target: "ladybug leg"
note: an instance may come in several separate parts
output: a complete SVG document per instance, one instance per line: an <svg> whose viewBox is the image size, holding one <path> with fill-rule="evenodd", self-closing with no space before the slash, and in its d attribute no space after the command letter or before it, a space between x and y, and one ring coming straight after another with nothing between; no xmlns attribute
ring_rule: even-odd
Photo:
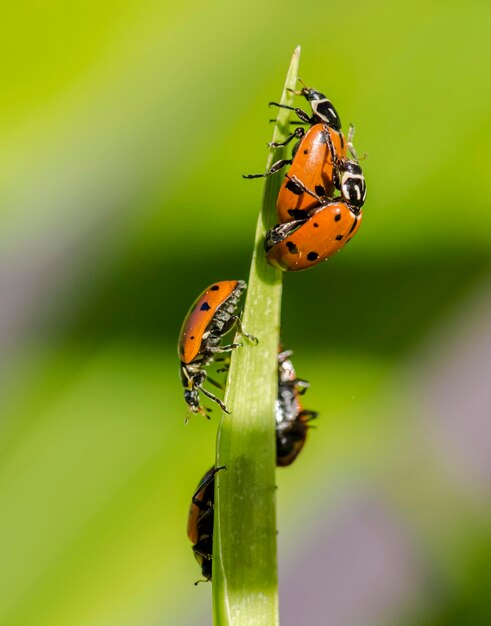
<svg viewBox="0 0 491 626"><path fill-rule="evenodd" d="M238 316L232 315L228 323L230 325L227 330L231 329L235 325L237 326L237 330L239 334L249 340L252 344L257 345L259 340L254 336L244 331L242 325L241 320Z"/></svg>
<svg viewBox="0 0 491 626"><path fill-rule="evenodd" d="M302 181L295 176L290 176L286 173L286 177L294 183L301 191L310 195L313 197L321 204L325 201L324 200L314 192L306 187Z"/></svg>
<svg viewBox="0 0 491 626"><path fill-rule="evenodd" d="M304 111L298 107L294 107L274 102L268 102L269 106L277 106L275 107L291 110L295 112L299 119L307 124L314 124L315 120L311 117Z"/></svg>
<svg viewBox="0 0 491 626"><path fill-rule="evenodd" d="M230 352L240 347L242 347L242 343L233 343L228 345L222 346L212 347L208 348L209 352L214 353L223 353Z"/></svg>
<svg viewBox="0 0 491 626"><path fill-rule="evenodd" d="M267 253L275 245L283 240L299 227L305 223L308 219L297 219L283 224L279 224L271 228L266 234L264 242L264 246Z"/></svg>
<svg viewBox="0 0 491 626"><path fill-rule="evenodd" d="M294 139L303 137L305 133L305 129L300 127L299 127L283 142L268 142L267 146L271 148L276 148L283 147L287 145Z"/></svg>
<svg viewBox="0 0 491 626"><path fill-rule="evenodd" d="M289 121L288 124L291 125L307 125L310 123L301 121L293 120L295 121ZM269 119L269 123L276 123L277 121L277 119Z"/></svg>
<svg viewBox="0 0 491 626"><path fill-rule="evenodd" d="M230 356L225 356L227 357L222 357L214 359L214 363L223 362L224 366L216 370L216 373L221 373L228 372L230 367Z"/></svg>
<svg viewBox="0 0 491 626"><path fill-rule="evenodd" d="M298 418L303 422L307 422L317 418L318 416L318 412L314 411L307 410L303 410L299 413Z"/></svg>
<svg viewBox="0 0 491 626"><path fill-rule="evenodd" d="M293 354L293 350L285 350L278 353L278 357L277 357L279 364L281 364L286 360L290 358Z"/></svg>
<svg viewBox="0 0 491 626"><path fill-rule="evenodd" d="M326 124L325 126L324 124L324 136L328 145L332 158L333 164L337 164L338 160L338 156L330 136L329 129Z"/></svg>
<svg viewBox="0 0 491 626"><path fill-rule="evenodd" d="M228 333L235 326L237 326L237 330L239 334L247 339L252 343L256 345L258 342L257 338L247 333L243 330L242 325L240 318L236 315L231 315L227 321L226 321L221 330L221 334L222 336ZM232 344L233 347L242 346L242 344ZM224 346L219 349L224 350L230 346Z"/></svg>
<svg viewBox="0 0 491 626"><path fill-rule="evenodd" d="M280 384L292 388L296 388L299 394L303 395L310 386L310 385L309 381L302 379L297 378L295 379L290 381L286 381Z"/></svg>
<svg viewBox="0 0 491 626"><path fill-rule="evenodd" d="M354 124L350 124L348 133L347 142L347 146L349 150L355 161L359 160L356 152L354 148L353 141L355 130Z"/></svg>
<svg viewBox="0 0 491 626"><path fill-rule="evenodd" d="M231 357L227 356L225 357L221 357L214 359L214 363L224 363L223 367L220 368L215 371L218 373L228 372L230 365L230 358Z"/></svg>
<svg viewBox="0 0 491 626"><path fill-rule="evenodd" d="M293 381L295 385L295 386L299 388L300 389L299 393L303 394L310 386L310 382L304 379L297 378Z"/></svg>
<svg viewBox="0 0 491 626"><path fill-rule="evenodd" d="M273 164L269 171L262 174L246 174L248 175L243 174L242 177L246 179L252 179L256 178L265 177L275 173L285 166L292 163L292 159L284 159L280 160Z"/></svg>
<svg viewBox="0 0 491 626"><path fill-rule="evenodd" d="M354 137L355 131L355 127L351 122L349 126L349 127L347 140L348 144L352 143Z"/></svg>
<svg viewBox="0 0 491 626"><path fill-rule="evenodd" d="M207 419L210 420L210 416L207 414L212 410L206 407L200 406L195 409L190 410L187 415L185 419L185 424L187 425L189 421L190 417L196 413L200 414Z"/></svg>
<svg viewBox="0 0 491 626"><path fill-rule="evenodd" d="M357 163L359 160L358 156L355 150L353 143L354 134L355 132L355 128L353 124L350 124L348 133L347 142L347 146L352 156ZM367 158L365 154L363 158Z"/></svg>
<svg viewBox="0 0 491 626"><path fill-rule="evenodd" d="M362 157L358 157L357 152L356 152L353 144L353 140L355 129L354 125L350 123L348 134L347 142L347 146L353 158L357 163L361 160L367 158L368 155L365 153Z"/></svg>
<svg viewBox="0 0 491 626"><path fill-rule="evenodd" d="M208 383L209 382L216 387L221 390L225 389L224 388L223 384L213 379L208 376L207 379Z"/></svg>
<svg viewBox="0 0 491 626"><path fill-rule="evenodd" d="M199 385L199 390L207 397L218 404L222 410L228 414L230 414L230 412L227 408L223 401L216 396L215 395L204 388L200 386Z"/></svg>

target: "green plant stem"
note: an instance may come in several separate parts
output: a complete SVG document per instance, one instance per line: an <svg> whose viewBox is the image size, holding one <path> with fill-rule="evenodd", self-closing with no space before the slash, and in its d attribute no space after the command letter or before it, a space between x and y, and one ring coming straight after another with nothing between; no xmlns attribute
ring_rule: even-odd
<svg viewBox="0 0 491 626"><path fill-rule="evenodd" d="M256 347L243 340L244 346L232 355L225 400L231 414L223 414L217 437L217 466L225 465L227 469L216 476L213 566L213 590L214 622L216 626L273 626L279 623L277 584L275 473L276 461L274 405L277 394L277 356L279 340L282 282L282 273L267 263L263 246L265 232L276 223L276 199L283 176L275 175L266 178L261 211L258 222L243 318L243 328L260 340ZM292 105L293 96L288 90L296 87L300 51L298 47L293 55L280 103ZM290 110L278 109L278 116L273 135L273 141L283 141L289 134ZM270 150L266 168L284 156L285 149Z"/></svg>

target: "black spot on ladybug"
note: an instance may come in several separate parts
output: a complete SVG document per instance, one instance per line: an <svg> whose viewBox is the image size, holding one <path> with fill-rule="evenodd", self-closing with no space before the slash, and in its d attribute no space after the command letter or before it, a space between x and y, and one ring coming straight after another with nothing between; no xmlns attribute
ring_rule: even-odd
<svg viewBox="0 0 491 626"><path fill-rule="evenodd" d="M317 195L322 196L326 195L325 194L325 188L321 185L316 185L315 187L315 191Z"/></svg>
<svg viewBox="0 0 491 626"><path fill-rule="evenodd" d="M314 261L318 259L319 255L317 252L313 251L312 251L307 254L307 259L310 261Z"/></svg>
<svg viewBox="0 0 491 626"><path fill-rule="evenodd" d="M206 301L201 305L200 310L203 311L207 311L211 309L210 305Z"/></svg>
<svg viewBox="0 0 491 626"><path fill-rule="evenodd" d="M209 289L212 291L216 291L220 289L219 285L214 285Z"/></svg>
<svg viewBox="0 0 491 626"><path fill-rule="evenodd" d="M290 179L286 185L286 188L294 194L297 195L302 195L303 193L302 189L298 187L294 181L291 180Z"/></svg>
<svg viewBox="0 0 491 626"><path fill-rule="evenodd" d="M316 228L320 227L319 226L318 223L313 223L313 227Z"/></svg>
<svg viewBox="0 0 491 626"><path fill-rule="evenodd" d="M334 220L335 221L337 222L341 220L341 214L339 213L335 215Z"/></svg>
<svg viewBox="0 0 491 626"><path fill-rule="evenodd" d="M306 155L310 152L308 151L310 150L306 149L302 152Z"/></svg>
<svg viewBox="0 0 491 626"><path fill-rule="evenodd" d="M340 241L341 239L342 241L343 235L337 235L336 238L336 240Z"/></svg>
<svg viewBox="0 0 491 626"><path fill-rule="evenodd" d="M298 250L296 246L293 242L288 242L287 241L286 246L291 254L298 254Z"/></svg>
<svg viewBox="0 0 491 626"><path fill-rule="evenodd" d="M195 339L195 336L191 336L190 339L193 340Z"/></svg>
<svg viewBox="0 0 491 626"><path fill-rule="evenodd" d="M304 210L300 209L289 209L288 212L295 220L306 220L306 213Z"/></svg>

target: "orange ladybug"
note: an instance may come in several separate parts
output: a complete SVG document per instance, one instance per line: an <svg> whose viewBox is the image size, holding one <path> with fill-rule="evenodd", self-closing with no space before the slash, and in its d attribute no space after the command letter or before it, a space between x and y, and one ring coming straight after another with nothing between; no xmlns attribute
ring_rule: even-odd
<svg viewBox="0 0 491 626"><path fill-rule="evenodd" d="M209 391L202 387L207 377L205 366L212 362L216 354L229 352L241 346L240 342L227 345L220 345L221 339L236 325L240 334L256 344L258 339L243 331L240 319L236 312L241 294L245 291L247 286L244 280L230 280L217 282L205 289L192 306L185 318L180 333L178 343L178 354L180 361L181 380L184 388L184 396L190 410L194 413L198 412L207 417L206 411L199 403L199 391L218 404L224 411L228 412L226 407L222 400ZM222 387L211 379L207 379L213 384Z"/></svg>

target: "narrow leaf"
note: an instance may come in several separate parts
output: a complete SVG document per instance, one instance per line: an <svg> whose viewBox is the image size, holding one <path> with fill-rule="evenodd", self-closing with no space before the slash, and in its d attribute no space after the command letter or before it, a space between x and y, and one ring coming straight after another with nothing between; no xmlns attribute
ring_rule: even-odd
<svg viewBox="0 0 491 626"><path fill-rule="evenodd" d="M216 626L273 626L278 624L275 476L276 451L274 406L277 393L277 356L279 340L282 281L282 273L267 264L263 244L266 230L276 223L276 199L283 176L278 174L265 178L262 207L258 222L243 319L243 328L260 340L256 347L242 339L244 346L232 355L225 400L231 414L223 414L217 438L217 465L225 465L227 469L216 476L213 576L214 622ZM292 105L293 96L289 90L296 87L300 50L299 46L293 54L281 100L282 104ZM290 111L279 108L272 141L282 141L288 136ZM266 167L268 171L274 162L284 157L285 149L270 150Z"/></svg>

